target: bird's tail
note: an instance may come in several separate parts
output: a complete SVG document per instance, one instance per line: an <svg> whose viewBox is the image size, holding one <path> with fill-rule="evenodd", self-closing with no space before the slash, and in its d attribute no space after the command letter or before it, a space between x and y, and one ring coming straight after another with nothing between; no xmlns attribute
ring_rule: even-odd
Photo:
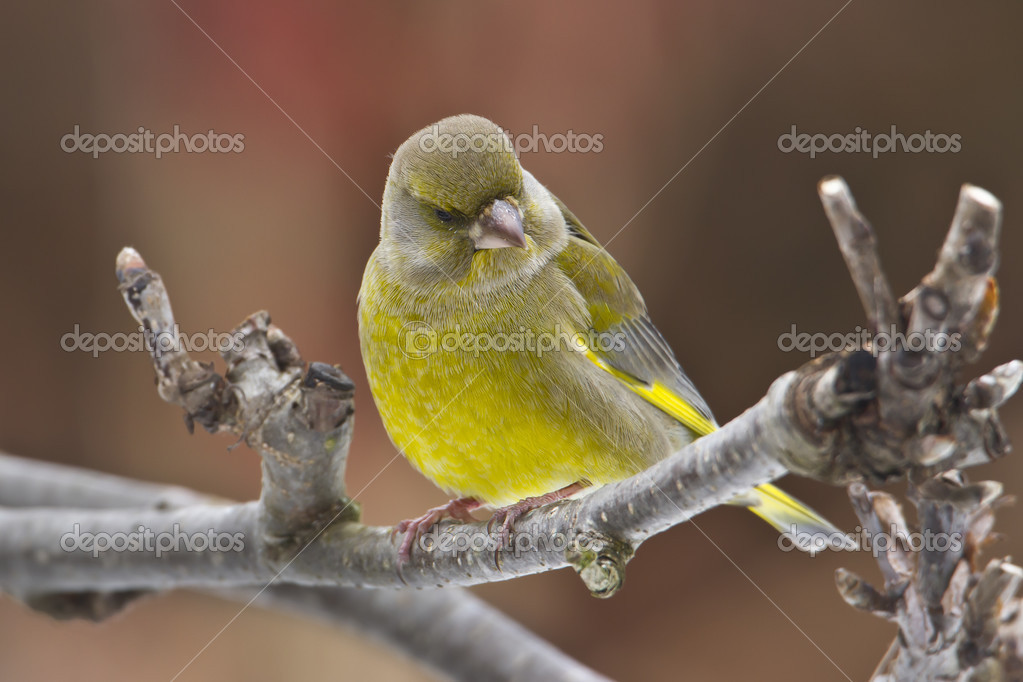
<svg viewBox="0 0 1023 682"><path fill-rule="evenodd" d="M841 548L848 547L851 540L837 528L817 512L772 484L764 484L733 500L731 504L745 506L781 533L788 534L792 546L812 554L825 548Z"/></svg>

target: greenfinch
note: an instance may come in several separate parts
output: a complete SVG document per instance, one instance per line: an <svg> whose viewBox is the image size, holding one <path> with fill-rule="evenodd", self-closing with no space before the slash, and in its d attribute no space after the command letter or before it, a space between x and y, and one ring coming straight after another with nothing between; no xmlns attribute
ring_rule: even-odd
<svg viewBox="0 0 1023 682"><path fill-rule="evenodd" d="M415 539L446 514L466 520L477 506L500 507L495 515L505 532L524 511L582 490L630 477L717 428L712 413L649 318L642 296L623 269L559 199L522 167L503 129L482 117L459 114L414 133L393 155L383 197L379 242L366 267L358 299L360 345L372 394L390 439L414 467L456 499L396 528L406 534L399 552L407 560ZM763 485L738 500L782 532L838 533L824 518L772 485Z"/></svg>

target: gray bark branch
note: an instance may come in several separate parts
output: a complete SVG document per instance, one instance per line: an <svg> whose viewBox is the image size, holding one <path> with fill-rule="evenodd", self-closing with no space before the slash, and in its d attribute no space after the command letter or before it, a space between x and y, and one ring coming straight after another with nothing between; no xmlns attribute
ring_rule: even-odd
<svg viewBox="0 0 1023 682"><path fill-rule="evenodd" d="M557 680L565 682L596 682L607 679L569 657L465 590L366 590L332 587L312 588L277 583L264 585L204 590L214 596L247 604L254 598L257 606L299 615L349 629L377 640L446 677L462 680ZM71 467L0 454L0 507L60 510L116 509L123 515L143 510L181 508L210 505L231 505L230 501L174 486L154 484ZM102 620L148 592L122 589L115 585L114 591L28 594L20 596L31 606L57 617Z"/></svg>

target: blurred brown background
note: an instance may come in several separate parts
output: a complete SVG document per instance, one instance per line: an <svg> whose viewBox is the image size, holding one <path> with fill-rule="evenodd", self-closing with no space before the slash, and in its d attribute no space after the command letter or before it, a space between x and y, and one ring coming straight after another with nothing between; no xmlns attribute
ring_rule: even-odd
<svg viewBox="0 0 1023 682"><path fill-rule="evenodd" d="M114 255L130 243L163 275L185 331L228 330L248 314L266 307L308 358L341 364L358 384L358 423L347 481L354 492L384 471L359 497L369 523L390 524L444 500L439 490L394 456L367 390L357 344L355 300L364 264L377 240L378 208L356 187L379 199L391 153L411 132L443 116L466 111L486 115L512 130L603 135L601 153L523 154L523 163L570 206L605 243L685 164L685 168L608 247L643 290L652 315L723 422L758 400L772 379L808 358L778 350L777 336L790 329L844 333L864 318L816 196L815 184L825 174L843 174L879 235L885 264L896 291L903 294L931 267L964 181L980 184L1005 201L1001 322L977 373L1023 354L1023 237L1018 229L1023 178L1022 7L1016 3L852 2L774 79L775 74L843 7L841 2L421 4L375 3L339 9L327 3L183 2L7 4L0 45L5 86L0 193L5 212L0 278L4 330L0 337L0 448L9 452L248 499L258 494L258 458L224 438L186 434L179 412L159 401L146 355L63 353L59 340L68 331L129 332L134 328L114 285ZM868 676L894 634L893 627L845 607L833 587L833 570L844 565L876 579L870 557L845 553L813 557L779 551L776 536L752 515L728 507L700 516L694 524L675 528L644 544L618 597L594 601L569 570L473 590L574 656L617 679L861 679ZM0 680L169 680L236 614L238 606L183 592L145 601L108 624L56 623L0 598ZM250 608L177 678L183 681L424 679L413 665L353 634ZM236 154L67 154L59 142L76 124L89 133L170 132L175 124L188 133L244 133L244 152ZM810 133L886 132L959 134L959 153L783 154L777 140L793 126ZM791 478L784 485L847 529L856 524L843 490ZM1023 556L1022 509L1013 506L998 517L1006 539L995 551ZM971 474L1004 481L1010 494L1022 490L1023 461L1014 456ZM1023 399L1003 412L1011 437L1023 444Z"/></svg>

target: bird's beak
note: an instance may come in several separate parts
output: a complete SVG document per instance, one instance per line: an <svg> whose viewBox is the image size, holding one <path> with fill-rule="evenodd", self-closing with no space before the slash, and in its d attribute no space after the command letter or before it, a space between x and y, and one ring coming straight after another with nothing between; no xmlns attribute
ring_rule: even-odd
<svg viewBox="0 0 1023 682"><path fill-rule="evenodd" d="M494 200L480 215L477 220L471 227L469 233L477 249L492 249L510 247L526 248L527 244L524 233L521 214L516 206L506 200Z"/></svg>

